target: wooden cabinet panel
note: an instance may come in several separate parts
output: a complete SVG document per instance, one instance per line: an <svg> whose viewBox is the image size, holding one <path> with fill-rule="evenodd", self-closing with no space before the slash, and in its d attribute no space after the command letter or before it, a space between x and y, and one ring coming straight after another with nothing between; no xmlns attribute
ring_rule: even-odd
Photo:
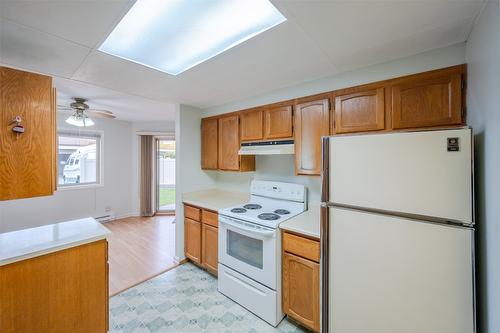
<svg viewBox="0 0 500 333"><path fill-rule="evenodd" d="M448 74L441 76L428 78L419 76L409 78L392 86L391 94L392 96L392 124L394 129L440 126L449 125L457 125L463 123L462 114L462 78L460 73Z"/></svg>
<svg viewBox="0 0 500 333"><path fill-rule="evenodd" d="M84 333L94 332L99 333L107 332L108 320L108 290L107 259L107 242L102 240L6 265L0 267L0 332L5 333L19 333L46 332L61 333L65 332Z"/></svg>
<svg viewBox="0 0 500 333"><path fill-rule="evenodd" d="M320 257L320 242L303 237L295 235L288 233L283 233L283 251L291 253L305 258L319 263Z"/></svg>
<svg viewBox="0 0 500 333"><path fill-rule="evenodd" d="M185 217L184 231L185 235L185 255L191 260L196 263L201 264L201 223L190 219Z"/></svg>
<svg viewBox="0 0 500 333"><path fill-rule="evenodd" d="M346 93L335 96L335 121L334 125L336 133L365 132L364 131L384 130L385 126L385 104L384 100L385 88L379 88L362 91L358 91L350 93Z"/></svg>
<svg viewBox="0 0 500 333"><path fill-rule="evenodd" d="M55 148L54 150L55 122L54 92L52 86L52 77L26 72L0 66L0 120L1 124L0 137L1 146L0 153L0 200L6 200L51 195L54 189ZM21 134L12 133L12 120L17 116L21 117L25 132Z"/></svg>
<svg viewBox="0 0 500 333"><path fill-rule="evenodd" d="M218 129L219 133L218 144L218 170L237 171L255 171L255 156L240 156L238 153L240 147L239 116L236 115L219 118Z"/></svg>
<svg viewBox="0 0 500 333"><path fill-rule="evenodd" d="M218 213L203 209L202 212L202 223L210 225L214 227L218 227Z"/></svg>
<svg viewBox="0 0 500 333"><path fill-rule="evenodd" d="M185 218L188 218L195 221L200 221L200 218L201 210L198 208L187 205L184 205L184 214Z"/></svg>
<svg viewBox="0 0 500 333"><path fill-rule="evenodd" d="M202 266L212 273L217 275L218 255L218 228L212 226L207 224L202 224Z"/></svg>
<svg viewBox="0 0 500 333"><path fill-rule="evenodd" d="M320 326L320 299L319 272L320 268L319 264L288 253L284 253L283 258L283 310L286 314L312 330L319 332Z"/></svg>
<svg viewBox="0 0 500 333"><path fill-rule="evenodd" d="M212 169L214 170L218 168L218 120L215 118L211 118L207 119L202 119L201 126L201 169Z"/></svg>
<svg viewBox="0 0 500 333"><path fill-rule="evenodd" d="M241 141L259 140L263 139L263 110L254 110L252 111L246 111L240 113L241 127Z"/></svg>
<svg viewBox="0 0 500 333"><path fill-rule="evenodd" d="M321 171L321 136L329 136L329 99L323 99L315 101L296 104L295 111L295 173L305 175L320 175Z"/></svg>
<svg viewBox="0 0 500 333"><path fill-rule="evenodd" d="M279 107L274 107L265 109L264 114L264 128L265 126L264 137L266 139L279 139L288 138L292 137L293 133L293 121L292 106L283 106Z"/></svg>
<svg viewBox="0 0 500 333"><path fill-rule="evenodd" d="M238 151L240 146L239 131L239 119L238 115L219 118L219 134L218 161L219 169L224 170L228 170L239 171L239 158Z"/></svg>

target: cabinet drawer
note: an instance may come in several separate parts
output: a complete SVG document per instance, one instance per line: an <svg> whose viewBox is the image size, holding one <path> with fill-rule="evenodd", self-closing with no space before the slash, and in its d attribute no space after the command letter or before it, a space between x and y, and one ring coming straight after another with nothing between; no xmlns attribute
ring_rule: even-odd
<svg viewBox="0 0 500 333"><path fill-rule="evenodd" d="M206 224L210 225L214 227L218 227L218 214L214 212L206 210L202 210L202 221L205 225Z"/></svg>
<svg viewBox="0 0 500 333"><path fill-rule="evenodd" d="M288 233L285 232L283 235L283 248L285 252L288 252L307 259L317 262L319 262L320 258L320 242Z"/></svg>
<svg viewBox="0 0 500 333"><path fill-rule="evenodd" d="M200 221L200 211L202 211L198 208L186 205L184 205L184 212L185 218L188 218L196 221Z"/></svg>

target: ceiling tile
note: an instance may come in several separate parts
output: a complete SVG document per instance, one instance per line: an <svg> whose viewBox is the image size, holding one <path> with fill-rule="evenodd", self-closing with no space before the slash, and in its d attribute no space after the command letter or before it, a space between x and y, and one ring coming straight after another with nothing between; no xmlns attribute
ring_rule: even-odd
<svg viewBox="0 0 500 333"><path fill-rule="evenodd" d="M164 103L145 98L116 91L77 81L60 78L54 78L54 84L58 92L58 105L68 105L72 102L74 97L81 97L87 99L87 103L91 108L107 110L113 112L119 120L136 122L149 121L174 121L175 117L176 104Z"/></svg>
<svg viewBox="0 0 500 333"><path fill-rule="evenodd" d="M442 32L453 26L463 33L463 27L470 27L470 23L479 11L481 7L481 1L323 1L282 1L277 2L316 42L328 55L333 63L340 66L347 58L350 69L358 68L382 61L386 61L410 54L405 52L395 53L395 49L406 49L414 54L425 51L409 44L412 39L418 38L427 47L439 48L453 43L465 41L468 33L462 34L461 40L456 40L457 34L450 30L448 35ZM385 48L386 45L394 46Z"/></svg>
<svg viewBox="0 0 500 333"><path fill-rule="evenodd" d="M121 18L128 10L135 1L124 0L102 1L0 1L0 17L19 23L50 34L90 47L94 47L104 40Z"/></svg>
<svg viewBox="0 0 500 333"><path fill-rule="evenodd" d="M9 21L0 19L0 62L5 64L27 69L52 75L67 77L71 76L86 57L90 49L54 36L50 35L13 23Z"/></svg>

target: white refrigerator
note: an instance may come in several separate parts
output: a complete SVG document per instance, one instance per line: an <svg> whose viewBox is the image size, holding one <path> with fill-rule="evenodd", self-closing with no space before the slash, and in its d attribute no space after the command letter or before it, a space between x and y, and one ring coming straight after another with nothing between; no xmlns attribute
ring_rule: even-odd
<svg viewBox="0 0 500 333"><path fill-rule="evenodd" d="M322 299L322 332L345 333L473 333L475 329L473 158L472 131L468 128L446 130L323 137L323 157L321 225L322 254L321 267Z"/></svg>

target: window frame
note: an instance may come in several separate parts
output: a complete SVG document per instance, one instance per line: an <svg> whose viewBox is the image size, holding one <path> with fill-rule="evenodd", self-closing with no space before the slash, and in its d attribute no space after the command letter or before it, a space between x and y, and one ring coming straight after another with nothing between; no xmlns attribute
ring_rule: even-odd
<svg viewBox="0 0 500 333"><path fill-rule="evenodd" d="M89 183L60 184L59 183L59 177L57 184L57 190L69 190L84 189L95 188L104 186L104 159L103 152L104 132L97 130L68 129L64 128L57 131L57 153L59 157L59 137L61 136L94 139L96 140L96 181Z"/></svg>

